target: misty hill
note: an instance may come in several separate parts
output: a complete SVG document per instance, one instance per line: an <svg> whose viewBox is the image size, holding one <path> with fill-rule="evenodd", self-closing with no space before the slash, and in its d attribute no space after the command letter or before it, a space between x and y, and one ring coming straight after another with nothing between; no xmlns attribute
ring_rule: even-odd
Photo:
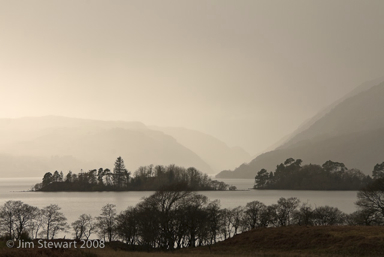
<svg viewBox="0 0 384 257"><path fill-rule="evenodd" d="M379 84L384 81L384 76L376 79L366 82L357 87L349 93L325 108L317 114L300 125L299 128L289 135L285 137L281 140L268 150L269 151L275 150L277 148L283 148L293 144L300 140L299 134L310 128L313 124L330 112L334 108L345 100L369 89Z"/></svg>
<svg viewBox="0 0 384 257"><path fill-rule="evenodd" d="M153 127L153 128L173 137L181 144L185 146L190 149L197 154L207 163L215 170L220 171L224 169L232 169L237 167L239 163L247 162L251 160L251 156L243 149L239 147L229 147L223 142L216 138L212 136L198 131L182 128L166 127L167 128L157 127Z"/></svg>
<svg viewBox="0 0 384 257"><path fill-rule="evenodd" d="M350 96L338 103L326 113L319 114L311 120L307 128L297 133L286 142L275 150L260 155L248 164L244 164L233 171L223 171L216 177L247 178L254 178L256 174L260 169L265 168L272 171L275 168L277 163L281 163L288 158L302 159L307 163L323 163L328 160L343 162L347 167L359 169L366 174L371 174L373 168L376 163L381 163L384 159L384 111L384 83L379 83L375 81L363 85L354 92Z"/></svg>
<svg viewBox="0 0 384 257"><path fill-rule="evenodd" d="M45 172L57 170L78 172L81 168L85 170L103 167L111 167L116 156L122 156L126 161L126 167L133 172L140 166L152 164L168 165L173 164L188 167L194 167L206 173L214 172L209 165L205 162L195 153L178 142L172 137L162 132L149 129L143 124L137 122L99 121L47 116L48 117L12 119L0 119L0 177L32 176L42 176Z"/></svg>

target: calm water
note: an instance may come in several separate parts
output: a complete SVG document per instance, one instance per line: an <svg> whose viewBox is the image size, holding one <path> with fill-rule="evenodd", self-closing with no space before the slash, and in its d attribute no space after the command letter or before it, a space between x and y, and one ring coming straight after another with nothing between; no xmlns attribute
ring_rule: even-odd
<svg viewBox="0 0 384 257"><path fill-rule="evenodd" d="M83 213L90 214L97 217L101 212L101 208L108 203L116 204L118 212L124 210L129 206L134 206L145 197L152 195L153 191L137 192L51 192L26 192L36 183L41 182L41 178L0 178L0 205L2 205L8 200L19 200L23 202L37 207L42 208L50 204L58 204L70 223L74 221ZM217 191L199 192L205 195L211 200L220 200L222 207L231 207L244 206L249 202L257 200L267 205L275 203L281 197L297 197L303 202L309 202L313 207L327 205L337 207L346 213L350 213L356 210L354 203L357 199L357 191L305 191L283 190L245 190L252 187L254 182L252 179L222 179L225 183L237 186L237 188L244 191Z"/></svg>

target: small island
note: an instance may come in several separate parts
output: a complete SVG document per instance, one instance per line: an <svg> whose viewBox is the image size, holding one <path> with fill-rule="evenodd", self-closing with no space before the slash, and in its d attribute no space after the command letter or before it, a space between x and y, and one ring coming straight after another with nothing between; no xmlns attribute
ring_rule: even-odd
<svg viewBox="0 0 384 257"><path fill-rule="evenodd" d="M205 174L192 167L186 169L175 165L163 166L159 165L155 166L152 165L139 167L131 177L131 173L126 169L122 158L118 157L115 163L113 171L101 168L75 174L69 171L65 177L63 172L54 171L54 173L48 172L42 177L42 182L35 185L32 190L35 191L52 192L63 191L158 191L162 190L175 191L185 190L194 191L215 191L236 190L236 186L230 186L222 182L210 178Z"/></svg>
<svg viewBox="0 0 384 257"><path fill-rule="evenodd" d="M274 172L269 172L265 169L261 169L256 175L254 189L293 190L360 190L374 180L380 178L384 172L384 162L381 164L376 164L373 171L373 179L368 175L366 175L357 169L348 169L344 163L336 162L329 160L325 162L322 166L315 164L301 165L303 160L299 159L288 158L284 163L278 164Z"/></svg>

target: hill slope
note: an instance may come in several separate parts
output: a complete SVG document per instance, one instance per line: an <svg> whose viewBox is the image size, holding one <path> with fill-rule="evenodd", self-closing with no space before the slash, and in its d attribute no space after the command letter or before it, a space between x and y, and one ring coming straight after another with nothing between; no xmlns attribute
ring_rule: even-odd
<svg viewBox="0 0 384 257"><path fill-rule="evenodd" d="M327 113L318 118L313 120L313 124L306 129L292 137L290 140L275 150L260 155L248 164L244 164L233 171L224 171L217 175L217 177L226 178L253 178L260 169L265 168L272 171L278 164L291 157L296 159L300 158L306 163L312 163L321 164L328 160L336 161L345 163L347 167L361 169L365 174L370 174L375 164L384 161L384 111L384 83L380 83L354 95L340 102Z"/></svg>
<svg viewBox="0 0 384 257"><path fill-rule="evenodd" d="M173 137L181 144L185 146L190 149L197 154L207 163L215 170L220 171L224 169L232 169L236 167L240 163L247 162L251 160L251 156L246 151L239 147L228 147L225 143L210 135L202 133L198 131L182 128L169 127L165 128L157 127L153 127L153 128Z"/></svg>
<svg viewBox="0 0 384 257"><path fill-rule="evenodd" d="M191 253L202 253L207 251L216 254L233 254L231 255L261 254L255 256L383 256L384 252L383 248L384 236L381 228L376 226L313 226L311 227L303 226L290 227L268 228L259 228L240 234L211 246L209 251L207 247L192 249Z"/></svg>
<svg viewBox="0 0 384 257"><path fill-rule="evenodd" d="M122 156L128 169L133 172L140 166L152 164L158 164L165 165L174 164L187 167L194 167L205 173L213 173L211 167L192 151L179 143L172 137L161 132L148 129L144 124L133 122L98 121L57 117L42 117L38 118L6 119L0 120L0 162L1 166L0 177L30 176L40 176L48 171L60 170L64 172L70 170L77 172L81 169L85 170L102 167L107 168L113 168L113 164L117 156Z"/></svg>

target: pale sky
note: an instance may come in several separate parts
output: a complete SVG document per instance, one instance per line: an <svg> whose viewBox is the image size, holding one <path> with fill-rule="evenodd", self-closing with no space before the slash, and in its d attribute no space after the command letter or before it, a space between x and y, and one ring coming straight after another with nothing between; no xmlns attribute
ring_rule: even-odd
<svg viewBox="0 0 384 257"><path fill-rule="evenodd" d="M384 76L384 1L322 0L312 1L208 0L168 0L138 1L54 0L37 1L0 0L0 118L52 115L109 120L140 121L148 125L176 126L200 130L217 137L232 146L241 146L252 154L260 152L294 130L304 121L363 82Z"/></svg>

